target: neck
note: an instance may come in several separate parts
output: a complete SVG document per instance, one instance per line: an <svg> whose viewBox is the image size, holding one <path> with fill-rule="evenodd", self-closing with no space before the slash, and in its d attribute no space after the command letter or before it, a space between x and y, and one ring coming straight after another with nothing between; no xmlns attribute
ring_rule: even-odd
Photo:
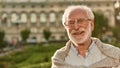
<svg viewBox="0 0 120 68"><path fill-rule="evenodd" d="M84 57L85 57L86 53L87 52L92 41L91 39L88 39L86 42L81 44L77 44L77 46L74 45L78 51L78 53Z"/></svg>
<svg viewBox="0 0 120 68"><path fill-rule="evenodd" d="M85 43L79 44L78 44L77 48L81 50L88 50L89 47L91 43L91 39L88 39Z"/></svg>

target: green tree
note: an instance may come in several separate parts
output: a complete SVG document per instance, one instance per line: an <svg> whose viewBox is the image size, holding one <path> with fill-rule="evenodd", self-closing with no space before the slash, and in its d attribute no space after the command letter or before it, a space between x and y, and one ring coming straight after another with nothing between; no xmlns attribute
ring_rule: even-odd
<svg viewBox="0 0 120 68"><path fill-rule="evenodd" d="M96 37L101 38L101 36L106 30L107 32L108 27L109 29L108 23L108 19L101 13L94 13L95 15L94 23L94 27L93 36Z"/></svg>
<svg viewBox="0 0 120 68"><path fill-rule="evenodd" d="M31 33L29 29L26 29L22 30L20 34L21 34L22 41L25 42L26 42L26 41L29 37L30 33Z"/></svg>
<svg viewBox="0 0 120 68"><path fill-rule="evenodd" d="M120 27L114 27L113 30L113 35L116 39L116 42L120 42Z"/></svg>
<svg viewBox="0 0 120 68"><path fill-rule="evenodd" d="M5 32L2 30L0 30L0 41L3 41L5 36Z"/></svg>
<svg viewBox="0 0 120 68"><path fill-rule="evenodd" d="M5 34L4 30L0 30L0 49L4 48L7 44L6 43L4 40Z"/></svg>
<svg viewBox="0 0 120 68"><path fill-rule="evenodd" d="M48 29L44 29L43 32L44 37L47 42L48 42L51 35L51 31Z"/></svg>

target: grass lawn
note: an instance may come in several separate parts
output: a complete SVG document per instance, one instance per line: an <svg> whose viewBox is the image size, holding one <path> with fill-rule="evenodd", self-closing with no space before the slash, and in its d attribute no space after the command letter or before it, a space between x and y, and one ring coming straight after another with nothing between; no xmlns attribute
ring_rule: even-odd
<svg viewBox="0 0 120 68"><path fill-rule="evenodd" d="M27 48L25 50L17 52L14 52L10 54L3 57L0 57L0 68L50 68L51 66L51 57L57 49L61 48L65 43L56 43L54 44L49 44L48 46L38 45L27 45Z"/></svg>

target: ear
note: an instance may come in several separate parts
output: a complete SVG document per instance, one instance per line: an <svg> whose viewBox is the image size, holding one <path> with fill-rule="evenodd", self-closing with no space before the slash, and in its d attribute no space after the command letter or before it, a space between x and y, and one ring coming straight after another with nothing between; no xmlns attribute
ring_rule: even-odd
<svg viewBox="0 0 120 68"><path fill-rule="evenodd" d="M66 30L69 29L64 25L63 25Z"/></svg>
<svg viewBox="0 0 120 68"><path fill-rule="evenodd" d="M91 26L93 32L94 30L94 20L91 20Z"/></svg>

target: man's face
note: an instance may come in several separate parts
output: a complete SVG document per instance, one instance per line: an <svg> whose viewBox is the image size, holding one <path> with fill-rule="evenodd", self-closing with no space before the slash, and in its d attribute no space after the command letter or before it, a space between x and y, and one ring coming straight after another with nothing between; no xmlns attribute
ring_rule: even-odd
<svg viewBox="0 0 120 68"><path fill-rule="evenodd" d="M69 37L71 41L75 42L73 43L82 44L86 42L84 41L86 41L91 37L92 31L94 28L93 20L88 19L88 15L83 11L79 10L73 10L75 11L71 11L68 16L67 19L67 21L65 23L65 27L67 31Z"/></svg>

